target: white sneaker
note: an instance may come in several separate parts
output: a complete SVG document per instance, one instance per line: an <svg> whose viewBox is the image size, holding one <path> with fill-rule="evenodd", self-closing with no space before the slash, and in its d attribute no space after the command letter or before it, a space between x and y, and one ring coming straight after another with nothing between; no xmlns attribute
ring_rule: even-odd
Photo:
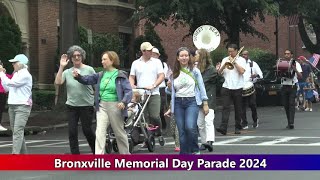
<svg viewBox="0 0 320 180"><path fill-rule="evenodd" d="M312 108L310 108L309 111L312 112Z"/></svg>
<svg viewBox="0 0 320 180"><path fill-rule="evenodd" d="M0 126L0 131L6 131L8 130L1 125Z"/></svg>
<svg viewBox="0 0 320 180"><path fill-rule="evenodd" d="M244 126L244 127L241 128L243 129L248 129L249 127L248 126Z"/></svg>
<svg viewBox="0 0 320 180"><path fill-rule="evenodd" d="M305 111L309 111L311 109L307 108L306 107Z"/></svg>

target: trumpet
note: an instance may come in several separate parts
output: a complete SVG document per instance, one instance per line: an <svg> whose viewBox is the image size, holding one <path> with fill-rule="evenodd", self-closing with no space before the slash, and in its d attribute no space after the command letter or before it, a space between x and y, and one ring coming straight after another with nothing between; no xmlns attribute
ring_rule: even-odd
<svg viewBox="0 0 320 180"><path fill-rule="evenodd" d="M226 68L230 70L234 69L234 61L237 59L244 48L244 46L242 46L239 50L237 54L234 58L229 57L229 61L231 62L226 62L225 64Z"/></svg>

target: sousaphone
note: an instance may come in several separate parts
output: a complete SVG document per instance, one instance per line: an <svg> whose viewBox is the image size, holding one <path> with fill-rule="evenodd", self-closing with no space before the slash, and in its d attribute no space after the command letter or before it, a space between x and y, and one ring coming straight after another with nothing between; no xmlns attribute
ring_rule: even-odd
<svg viewBox="0 0 320 180"><path fill-rule="evenodd" d="M195 30L193 34L193 42L197 49L205 49L210 52L214 50L219 46L221 38L220 35L219 31L214 27L210 25L202 25Z"/></svg>

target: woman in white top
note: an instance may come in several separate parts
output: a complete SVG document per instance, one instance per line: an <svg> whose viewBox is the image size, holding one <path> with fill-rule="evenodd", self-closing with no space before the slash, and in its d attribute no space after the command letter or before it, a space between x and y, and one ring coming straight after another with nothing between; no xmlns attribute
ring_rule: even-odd
<svg viewBox="0 0 320 180"><path fill-rule="evenodd" d="M8 61L12 63L14 70L12 79L10 79L5 75L3 66L0 67L0 76L2 85L6 91L9 91L8 100L9 109L8 111L10 120L10 124L13 134L13 143L12 154L26 154L27 150L25 141L24 136L24 130L31 111L32 103L32 77L27 68L28 61L29 61L27 57L23 54L19 54L13 59Z"/></svg>
<svg viewBox="0 0 320 180"><path fill-rule="evenodd" d="M205 115L209 112L208 104L207 101L208 99L201 74L200 70L193 67L193 63L190 59L190 53L189 49L185 47L180 47L177 52L177 58L173 70L173 74L170 78L170 83L168 83L168 87L171 87L172 98L171 99L171 110L165 114L174 113L175 118L177 125L179 134L180 146L180 154L200 154L198 143L198 138L197 121L199 110L199 106L203 104L203 108Z"/></svg>

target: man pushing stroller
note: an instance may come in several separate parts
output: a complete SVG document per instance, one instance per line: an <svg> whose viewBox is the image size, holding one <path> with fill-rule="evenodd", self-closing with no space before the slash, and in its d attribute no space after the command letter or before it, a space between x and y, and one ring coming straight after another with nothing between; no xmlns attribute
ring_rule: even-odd
<svg viewBox="0 0 320 180"><path fill-rule="evenodd" d="M131 85L133 89L137 87L147 89L151 91L151 96L149 101L146 107L146 112L149 116L147 119L149 120L149 124L159 127L155 135L159 137L160 144L164 144L164 139L162 135L161 129L160 110L161 101L159 89L159 85L161 84L164 79L164 72L162 64L160 60L152 57L152 52L153 46L148 42L143 42L140 47L141 53L142 51L142 56L138 59L133 62L131 68L129 79ZM134 82L136 78L137 82Z"/></svg>

